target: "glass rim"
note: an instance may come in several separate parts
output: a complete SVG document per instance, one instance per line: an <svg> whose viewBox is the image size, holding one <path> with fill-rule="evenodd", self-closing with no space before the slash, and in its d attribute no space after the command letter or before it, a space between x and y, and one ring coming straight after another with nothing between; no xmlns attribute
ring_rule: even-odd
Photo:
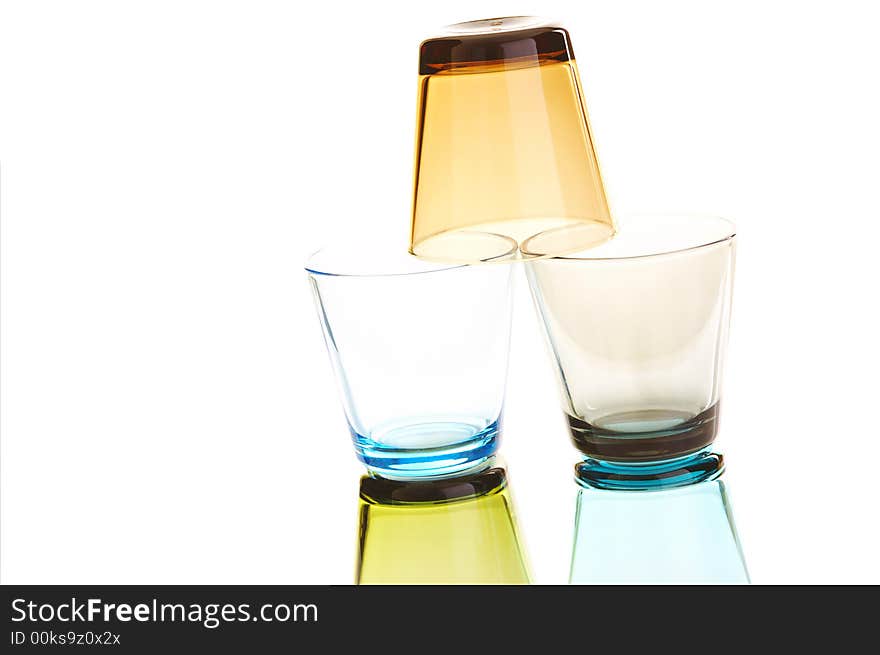
<svg viewBox="0 0 880 655"><path fill-rule="evenodd" d="M441 36L477 36L500 33L511 33L543 27L553 26L553 21L548 17L525 14L513 15L463 21L444 25L441 29ZM508 26L499 24L503 21L512 21L512 25Z"/></svg>
<svg viewBox="0 0 880 655"><path fill-rule="evenodd" d="M384 248L383 254L376 254L376 249L369 246L357 246L351 241L334 242L313 252L306 258L304 269L308 274L333 277L371 279L380 278L395 278L420 275L425 275L447 271L476 268L495 261L504 261L517 251L517 246L514 241L511 250L476 263L460 262L444 262L418 256L412 253L404 246L398 249ZM350 253L356 258L373 262L374 271L366 270L362 267L331 264L327 265L317 265L316 260L323 256L330 256L334 262L339 261L341 256L336 252L351 248ZM405 260L405 264L382 263L394 258L400 263ZM412 270L401 270L408 268Z"/></svg>
<svg viewBox="0 0 880 655"><path fill-rule="evenodd" d="M618 261L653 258L696 251L733 240L737 236L736 225L732 220L718 215L668 212L655 212L653 213L639 213L624 215L619 219L615 219L615 235L605 242L592 249L582 250L574 253L537 257L531 260L536 263L543 261ZM696 244L677 247L673 246L656 250L651 252L627 255L604 255L600 253L592 254L594 250L599 250L605 245L619 242L621 235L621 228L628 220L663 219L683 219L703 222L714 221L719 227L726 226L715 237L698 240ZM564 226L553 230L567 230L570 226Z"/></svg>

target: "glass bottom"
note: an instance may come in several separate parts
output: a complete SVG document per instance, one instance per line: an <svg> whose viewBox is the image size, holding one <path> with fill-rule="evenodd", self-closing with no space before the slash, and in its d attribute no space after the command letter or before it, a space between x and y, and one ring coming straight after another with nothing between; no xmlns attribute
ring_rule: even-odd
<svg viewBox="0 0 880 655"><path fill-rule="evenodd" d="M714 440L717 430L719 403L717 403L696 415L678 410L661 408L617 412L588 422L580 418L567 416L573 443L580 451L589 457L597 460L623 463L654 462L672 459L699 452L709 446Z"/></svg>
<svg viewBox="0 0 880 655"><path fill-rule="evenodd" d="M713 480L719 477L724 471L724 463L722 455L705 451L686 456L657 462L623 463L597 460L589 458L575 466L576 480L582 487L600 489L630 491L668 489Z"/></svg>
<svg viewBox="0 0 880 655"><path fill-rule="evenodd" d="M486 420L470 419L427 418L419 421L401 421L388 424L373 429L369 437L352 431L357 455L372 473L391 479L418 479L441 478L481 468L498 449L500 426L500 419L487 424Z"/></svg>

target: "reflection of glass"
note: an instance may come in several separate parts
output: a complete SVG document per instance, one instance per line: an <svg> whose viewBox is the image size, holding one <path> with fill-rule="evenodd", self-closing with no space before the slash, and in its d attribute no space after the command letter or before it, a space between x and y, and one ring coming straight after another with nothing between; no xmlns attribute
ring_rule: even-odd
<svg viewBox="0 0 880 655"><path fill-rule="evenodd" d="M441 480L401 482L366 476L361 479L360 500L359 551L357 578L358 584L525 584L529 582L527 568L517 531L505 471L494 466L474 475Z"/></svg>
<svg viewBox="0 0 880 655"><path fill-rule="evenodd" d="M374 472L386 477L417 478L451 474L474 468L497 450L508 358L511 303L511 268L504 266L444 266L426 263L404 252L341 248L318 251L306 265L358 457Z"/></svg>
<svg viewBox="0 0 880 655"><path fill-rule="evenodd" d="M519 243L533 236L528 256L566 253L587 248L612 236L613 228L596 157L569 35L565 29L530 17L507 17L451 25L443 35L423 41L420 51L420 80L411 251L419 256L440 261L473 263L502 255L507 249L505 236Z"/></svg>
<svg viewBox="0 0 880 655"><path fill-rule="evenodd" d="M588 459L578 473L598 486L626 488L629 480L642 489L647 481L667 479L681 469L690 467L699 472L681 479L692 482L718 474L711 459L679 465L678 460L687 456L701 457L716 435L722 367L729 318L735 242L733 225L723 219L655 216L632 218L622 221L615 239L578 255L530 261L526 264L531 287L557 365L564 406L574 444Z"/></svg>
<svg viewBox="0 0 880 655"><path fill-rule="evenodd" d="M574 546L570 578L572 584L686 584L705 583L722 584L745 583L749 581L730 507L725 485L720 479L668 490L643 492L600 490L584 486L578 491Z"/></svg>

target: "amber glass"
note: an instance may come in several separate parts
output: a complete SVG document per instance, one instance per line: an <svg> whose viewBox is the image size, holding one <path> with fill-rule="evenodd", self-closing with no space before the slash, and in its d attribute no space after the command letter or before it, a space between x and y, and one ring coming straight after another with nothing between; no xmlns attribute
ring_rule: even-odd
<svg viewBox="0 0 880 655"><path fill-rule="evenodd" d="M561 27L529 17L509 17L450 25L445 34L425 41L421 47L411 252L421 257L444 262L473 263L497 258L509 249L509 237L521 244L529 238L529 249L514 256L536 257L565 254L594 246L613 236L613 223L605 195L568 32Z"/></svg>

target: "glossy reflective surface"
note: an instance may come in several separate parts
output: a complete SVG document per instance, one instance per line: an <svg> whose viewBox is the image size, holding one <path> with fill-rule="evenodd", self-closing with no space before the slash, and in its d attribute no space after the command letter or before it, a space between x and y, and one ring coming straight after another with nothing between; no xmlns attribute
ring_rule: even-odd
<svg viewBox="0 0 880 655"><path fill-rule="evenodd" d="M577 504L570 581L574 584L748 584L749 579L735 525L726 487L720 479L663 491L610 491L580 487L577 492Z"/></svg>

